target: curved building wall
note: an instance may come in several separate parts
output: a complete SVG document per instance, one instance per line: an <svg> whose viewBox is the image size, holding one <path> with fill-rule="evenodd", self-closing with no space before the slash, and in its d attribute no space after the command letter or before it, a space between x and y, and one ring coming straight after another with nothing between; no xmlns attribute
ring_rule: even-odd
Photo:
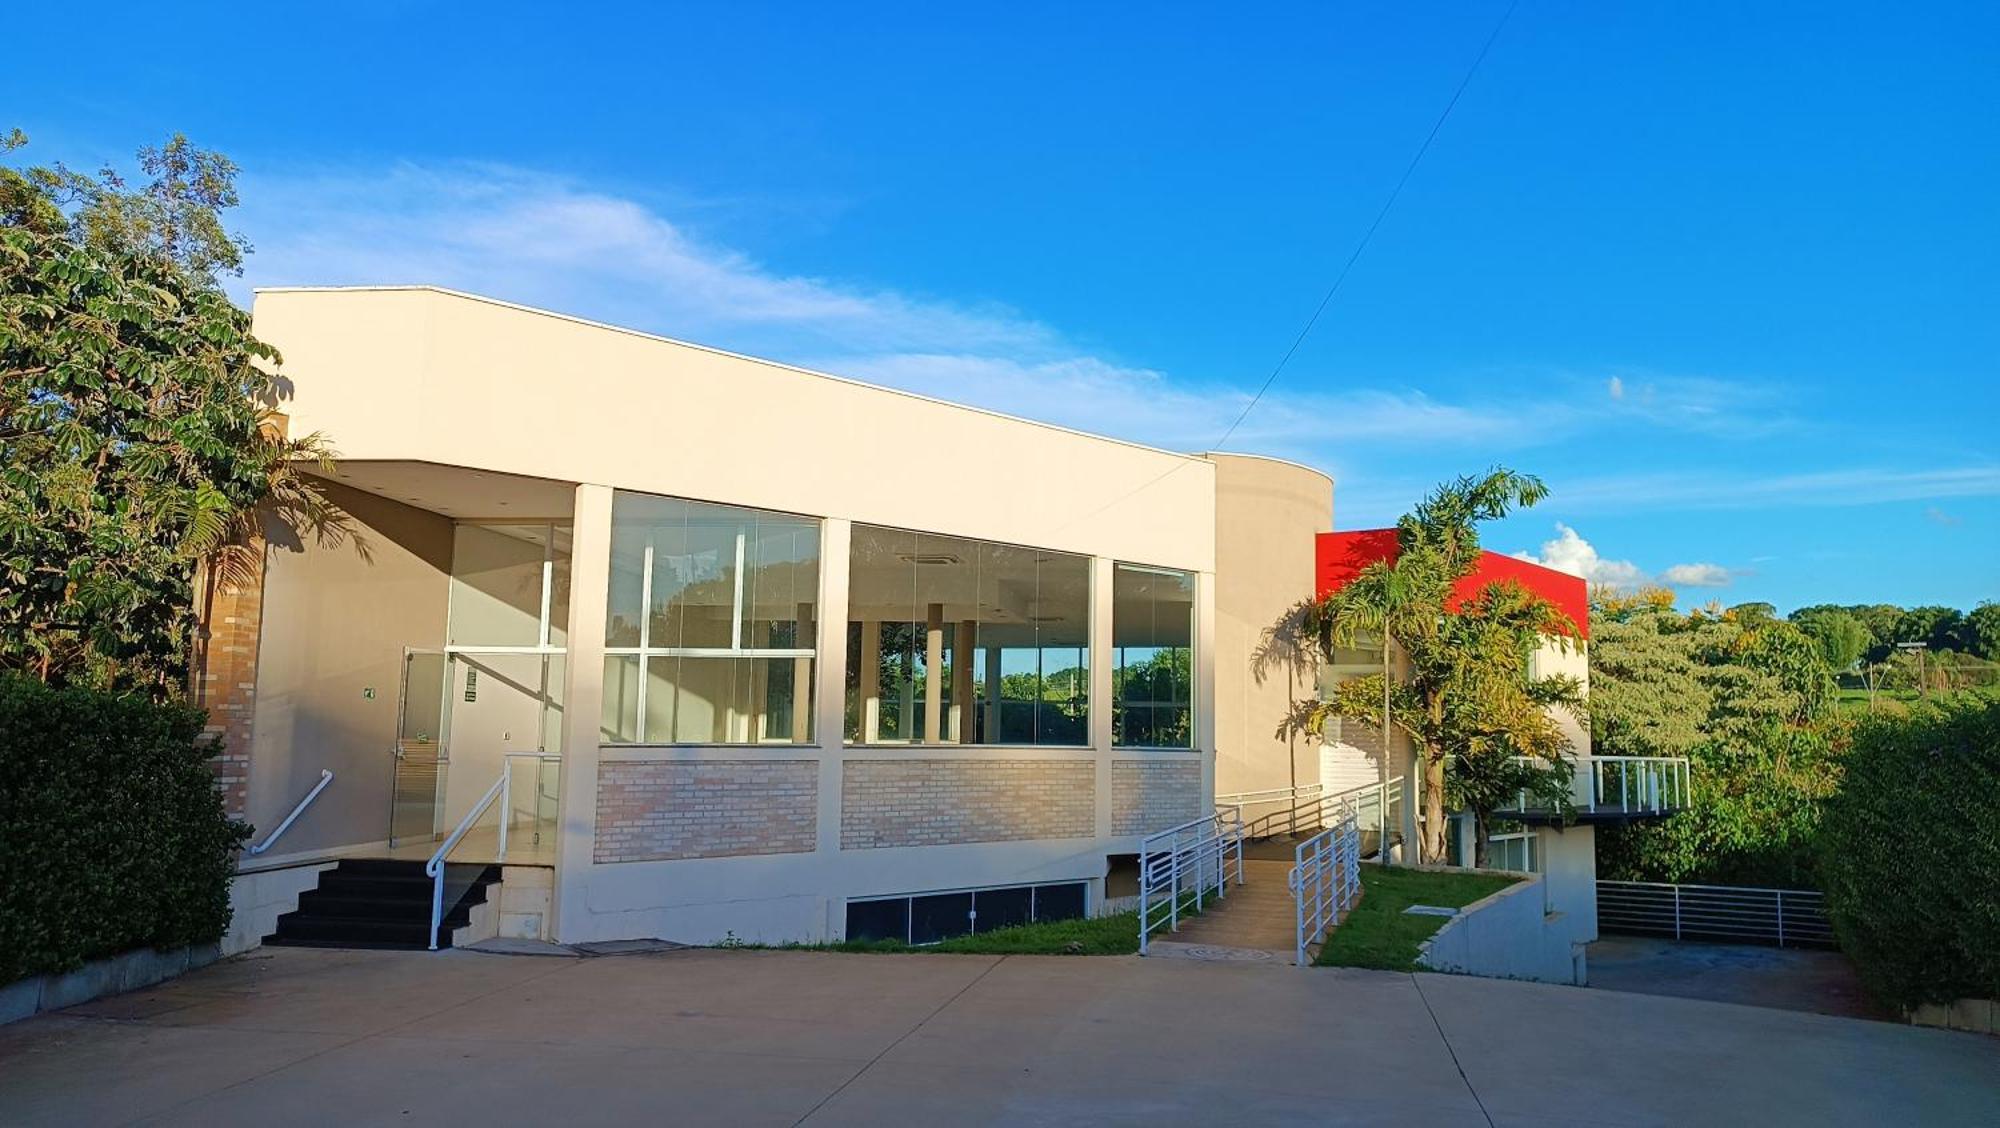
<svg viewBox="0 0 2000 1128"><path fill-rule="evenodd" d="M1314 538L1332 526L1333 481L1321 472L1292 463L1255 456L1213 453L1206 456L1216 467L1215 677L1216 793L1223 794L1319 783L1318 745L1304 736L1280 734L1279 727L1296 705L1316 697L1315 665L1309 648L1302 651L1293 627L1300 608L1314 595Z"/></svg>

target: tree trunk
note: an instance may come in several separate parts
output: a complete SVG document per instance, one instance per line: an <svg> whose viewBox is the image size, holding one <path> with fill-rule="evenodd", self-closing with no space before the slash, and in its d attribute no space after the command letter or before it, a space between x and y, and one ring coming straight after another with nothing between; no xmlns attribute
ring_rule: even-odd
<svg viewBox="0 0 2000 1128"><path fill-rule="evenodd" d="M1443 755L1425 747L1423 751L1423 785L1424 825L1422 829L1422 861L1426 864L1442 864L1446 858L1446 823L1444 802L1445 765Z"/></svg>

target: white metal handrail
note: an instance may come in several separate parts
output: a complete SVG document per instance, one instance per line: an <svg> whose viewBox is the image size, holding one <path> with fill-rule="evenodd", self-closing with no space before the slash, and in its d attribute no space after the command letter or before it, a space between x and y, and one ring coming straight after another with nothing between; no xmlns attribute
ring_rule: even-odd
<svg viewBox="0 0 2000 1128"><path fill-rule="evenodd" d="M1239 806L1219 806L1214 812L1142 838L1139 849L1140 887L1138 901L1140 955L1147 954L1150 934L1164 925L1177 932L1182 899L1192 893L1195 911L1199 912L1207 898L1223 898L1231 876L1240 886L1244 879L1242 843L1243 821Z"/></svg>
<svg viewBox="0 0 2000 1128"><path fill-rule="evenodd" d="M280 838L308 807L334 779L334 773L328 769L322 769L320 780L315 784L278 826L261 842L250 846L247 852L253 856L262 855Z"/></svg>
<svg viewBox="0 0 2000 1128"><path fill-rule="evenodd" d="M1383 860L1387 860L1387 845L1400 828L1399 816L1392 819L1391 810L1399 808L1403 800L1405 777L1397 775L1384 782L1368 784L1337 793L1303 796L1292 807L1266 813L1246 822L1245 835L1252 839L1269 837L1281 831L1296 833L1300 828L1320 830L1337 820L1343 809L1351 808L1357 819L1375 822L1378 853Z"/></svg>
<svg viewBox="0 0 2000 1128"><path fill-rule="evenodd" d="M1663 814L1689 806L1691 793L1690 760L1684 757L1581 756L1571 758L1570 802L1579 810L1594 814ZM1512 810L1523 813L1546 806L1545 802L1522 789ZM1542 766L1546 762L1533 757L1516 757L1516 762Z"/></svg>
<svg viewBox="0 0 2000 1128"><path fill-rule="evenodd" d="M1295 907L1295 965L1308 965L1310 944L1319 942L1358 898L1360 889L1359 865L1360 859L1359 823L1354 811L1349 807L1327 830L1297 844L1294 864L1286 877Z"/></svg>
<svg viewBox="0 0 2000 1128"><path fill-rule="evenodd" d="M425 873L433 879L433 899L428 949L437 950L438 935L444 913L443 902L445 858L456 847L480 816L497 800L511 790L511 762L505 762L500 777L473 806L426 864ZM504 861L507 851L508 819L504 810L499 824L498 855Z"/></svg>

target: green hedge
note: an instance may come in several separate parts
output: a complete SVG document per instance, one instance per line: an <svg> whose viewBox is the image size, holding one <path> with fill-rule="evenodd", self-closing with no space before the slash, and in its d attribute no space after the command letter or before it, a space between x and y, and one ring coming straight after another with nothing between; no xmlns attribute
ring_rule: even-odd
<svg viewBox="0 0 2000 1128"><path fill-rule="evenodd" d="M1828 802L1820 832L1821 875L1829 912L1843 950L1854 960L1864 982L1883 1002L1903 1008L1964 998L2000 998L2000 697L1967 695L1914 709L1908 716L1869 718L1857 728L1842 791Z"/></svg>
<svg viewBox="0 0 2000 1128"><path fill-rule="evenodd" d="M0 985L31 974L71 970L86 961L146 946L169 948L219 940L231 920L228 893L234 851L250 833L246 826L225 816L207 761L212 751L199 743L204 718L198 709L81 689L54 689L18 676L0 676Z"/></svg>

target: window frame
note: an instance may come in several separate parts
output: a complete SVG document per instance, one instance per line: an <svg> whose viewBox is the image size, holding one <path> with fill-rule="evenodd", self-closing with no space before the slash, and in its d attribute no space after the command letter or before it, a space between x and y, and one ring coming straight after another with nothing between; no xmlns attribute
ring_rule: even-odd
<svg viewBox="0 0 2000 1128"><path fill-rule="evenodd" d="M766 515L812 525L815 535L813 597L815 647L744 647L743 643L748 530L740 525L735 531L731 615L731 646L651 646L653 581L656 550L655 533L649 533L641 556L638 645L626 646L604 645L602 653L608 667L612 658L637 658L637 681L633 710L635 740L628 741L605 739L600 727L599 745L617 748L803 748L817 745L815 691L821 673L817 644L823 631L825 519L808 515L641 491L614 491L614 526L617 494L738 512L754 519ZM811 663L804 686L794 685L793 711L805 710L807 732L803 741L789 737L740 740L646 740L650 661L655 658L691 658L726 659L804 659ZM607 589L607 608L614 594ZM607 610L606 629L608 634L610 616Z"/></svg>
<svg viewBox="0 0 2000 1128"><path fill-rule="evenodd" d="M1110 749L1121 752L1192 753L1201 751L1200 649L1199 644L1202 574L1198 570L1112 559L1110 591L1105 595L1111 604L1111 636L1106 645L1111 691L1107 707L1111 710ZM1131 647L1118 645L1117 604L1118 573L1122 569L1163 577L1186 578L1190 583L1188 662L1189 671L1188 722L1188 743L1183 745L1121 743L1119 735L1120 709L1127 703L1120 696L1119 672L1123 665L1123 653ZM1139 703L1149 709L1157 709L1160 703L1151 700Z"/></svg>

